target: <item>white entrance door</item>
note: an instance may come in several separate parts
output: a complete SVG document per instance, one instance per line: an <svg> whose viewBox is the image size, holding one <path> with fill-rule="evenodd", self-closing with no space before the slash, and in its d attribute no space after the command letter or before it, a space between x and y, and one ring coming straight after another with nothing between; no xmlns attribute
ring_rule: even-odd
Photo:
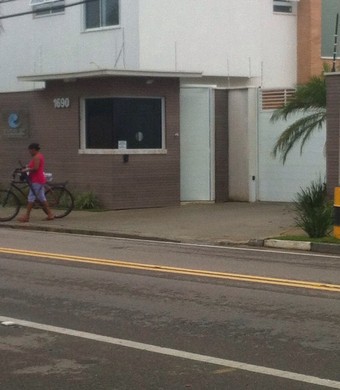
<svg viewBox="0 0 340 390"><path fill-rule="evenodd" d="M181 109L180 114L180 158L181 180L181 201L207 201L214 200L213 182L214 174L213 154L214 147L212 133L212 128L213 118L211 114L214 111L211 109L213 92L212 88L199 88L190 87L181 89L180 105Z"/></svg>

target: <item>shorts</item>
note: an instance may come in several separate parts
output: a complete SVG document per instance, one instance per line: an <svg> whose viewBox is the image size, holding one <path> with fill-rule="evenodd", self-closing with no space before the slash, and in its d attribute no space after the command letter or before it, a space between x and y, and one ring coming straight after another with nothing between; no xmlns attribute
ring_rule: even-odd
<svg viewBox="0 0 340 390"><path fill-rule="evenodd" d="M28 196L28 202L31 203L32 203L37 199L41 202L45 202L46 200L45 193L45 189L44 184L36 183L31 183L31 187ZM32 190L33 188L33 192Z"/></svg>

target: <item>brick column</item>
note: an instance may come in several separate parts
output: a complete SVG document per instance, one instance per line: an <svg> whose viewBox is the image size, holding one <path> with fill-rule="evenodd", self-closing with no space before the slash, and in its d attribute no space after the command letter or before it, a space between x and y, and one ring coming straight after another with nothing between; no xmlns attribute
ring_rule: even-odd
<svg viewBox="0 0 340 390"><path fill-rule="evenodd" d="M321 47L322 23L322 0L300 0L298 4L297 31L297 81L299 85L307 82L311 76L318 75L322 72Z"/></svg>

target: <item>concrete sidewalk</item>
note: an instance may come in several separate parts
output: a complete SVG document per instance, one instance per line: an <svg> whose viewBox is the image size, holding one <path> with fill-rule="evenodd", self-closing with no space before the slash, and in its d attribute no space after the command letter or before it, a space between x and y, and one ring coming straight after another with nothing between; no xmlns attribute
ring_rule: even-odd
<svg viewBox="0 0 340 390"><path fill-rule="evenodd" d="M56 219L52 221L43 221L44 216L41 210L33 210L30 223L20 223L16 220L0 225L15 228L37 229L75 233L107 235L108 236L142 238L213 244L221 245L247 243L254 241L296 232L294 221L294 214L291 204L285 203L259 202L254 203L238 202L229 202L225 203L206 204L190 203L175 207L94 212L84 211L74 211L68 216L62 219Z"/></svg>

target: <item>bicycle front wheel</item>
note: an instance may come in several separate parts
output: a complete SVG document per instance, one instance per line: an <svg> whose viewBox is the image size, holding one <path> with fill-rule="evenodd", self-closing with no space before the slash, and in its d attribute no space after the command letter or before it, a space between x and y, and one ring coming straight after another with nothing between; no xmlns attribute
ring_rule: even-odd
<svg viewBox="0 0 340 390"><path fill-rule="evenodd" d="M66 188L62 187L50 187L45 194L48 204L55 218L62 218L66 216L71 212L74 207L74 199L72 195Z"/></svg>
<svg viewBox="0 0 340 390"><path fill-rule="evenodd" d="M12 192L8 190L0 190L0 222L10 221L11 220L15 218L18 213L20 209L20 202L17 196Z"/></svg>

